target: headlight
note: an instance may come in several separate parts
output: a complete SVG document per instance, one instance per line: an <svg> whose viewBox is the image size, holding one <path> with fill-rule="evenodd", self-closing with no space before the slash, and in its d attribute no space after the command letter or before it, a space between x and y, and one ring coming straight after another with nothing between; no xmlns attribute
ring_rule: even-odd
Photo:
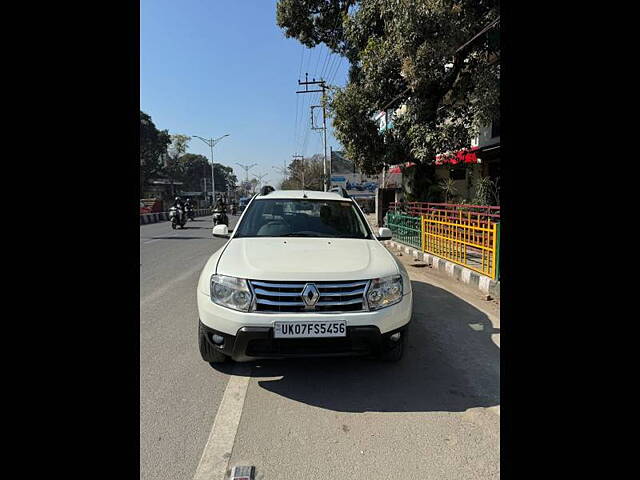
<svg viewBox="0 0 640 480"><path fill-rule="evenodd" d="M387 277L374 279L372 280L367 293L367 299L370 310L375 310L389 306L399 302L402 298L403 290L402 278L400 274Z"/></svg>
<svg viewBox="0 0 640 480"><path fill-rule="evenodd" d="M252 294L249 288L246 280L237 278L219 275L214 275L211 277L210 286L211 300L215 303L222 306L236 310L243 311L248 311L251 305L252 299Z"/></svg>

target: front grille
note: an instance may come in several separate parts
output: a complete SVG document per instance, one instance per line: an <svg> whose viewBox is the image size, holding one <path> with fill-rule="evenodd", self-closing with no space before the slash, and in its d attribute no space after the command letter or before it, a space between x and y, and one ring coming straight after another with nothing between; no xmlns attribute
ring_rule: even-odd
<svg viewBox="0 0 640 480"><path fill-rule="evenodd" d="M251 286L255 295L255 304L254 311L263 312L351 312L364 310L364 295L368 282L367 280L337 282L275 282L251 280ZM301 295L307 283L311 283L316 286L320 297L314 307L308 307L304 302Z"/></svg>

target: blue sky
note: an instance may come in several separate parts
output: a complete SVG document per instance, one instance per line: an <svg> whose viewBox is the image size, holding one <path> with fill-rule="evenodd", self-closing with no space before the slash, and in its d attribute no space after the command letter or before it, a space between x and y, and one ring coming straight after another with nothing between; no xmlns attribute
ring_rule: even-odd
<svg viewBox="0 0 640 480"><path fill-rule="evenodd" d="M275 0L140 0L140 109L149 114L158 128L174 133L216 138L229 133L214 149L214 161L233 167L239 179L244 179L244 172L236 163L249 164L258 163L249 173L264 174L273 185L283 178L273 167L282 167L285 160L289 161L294 153L309 155L322 152L322 132L309 129L309 105L318 103L318 94L296 94L298 77L303 81L305 71L309 73L309 79L323 77L340 86L344 85L348 69L347 60L329 53L324 45L309 50L293 39L287 39L275 22ZM210 156L210 150L202 141L193 138L188 151ZM340 149L329 122L328 148ZM317 121L321 121L321 113L316 109Z"/></svg>

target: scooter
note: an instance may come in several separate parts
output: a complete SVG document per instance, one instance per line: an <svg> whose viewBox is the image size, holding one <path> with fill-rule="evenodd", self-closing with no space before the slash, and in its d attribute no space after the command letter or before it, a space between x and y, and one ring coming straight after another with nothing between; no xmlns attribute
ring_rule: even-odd
<svg viewBox="0 0 640 480"><path fill-rule="evenodd" d="M171 221L172 229L176 229L178 225L183 229L186 222L186 217L181 209L172 206L169 210L169 220Z"/></svg>

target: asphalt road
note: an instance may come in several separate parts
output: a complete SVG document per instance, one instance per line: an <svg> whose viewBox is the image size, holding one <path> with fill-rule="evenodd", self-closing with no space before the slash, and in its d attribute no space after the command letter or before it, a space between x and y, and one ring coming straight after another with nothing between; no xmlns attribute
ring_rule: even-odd
<svg viewBox="0 0 640 480"><path fill-rule="evenodd" d="M197 328L196 285L200 272L210 255L225 244L225 240L213 238L211 217L201 217L187 223L185 229L172 230L169 221L140 226L140 467L140 479L162 479L171 480L192 478L209 433L229 376L214 370L200 358L197 345Z"/></svg>
<svg viewBox="0 0 640 480"><path fill-rule="evenodd" d="M414 289L414 312L408 351L400 363L386 364L361 358L253 362L245 369L250 378L241 404L231 451L224 454L230 465L255 465L258 479L385 479L408 478L435 479L499 479L499 319L497 307L422 268L411 267L409 257L400 257L408 266ZM234 367L227 366L214 368L200 359L196 343L197 321L195 290L199 272L210 255L224 244L224 240L212 238L210 217L203 217L183 230L172 230L168 222L140 226L141 277L140 336L140 457L141 479L193 479L203 453L211 449L210 433ZM216 429L225 421L217 418Z"/></svg>

